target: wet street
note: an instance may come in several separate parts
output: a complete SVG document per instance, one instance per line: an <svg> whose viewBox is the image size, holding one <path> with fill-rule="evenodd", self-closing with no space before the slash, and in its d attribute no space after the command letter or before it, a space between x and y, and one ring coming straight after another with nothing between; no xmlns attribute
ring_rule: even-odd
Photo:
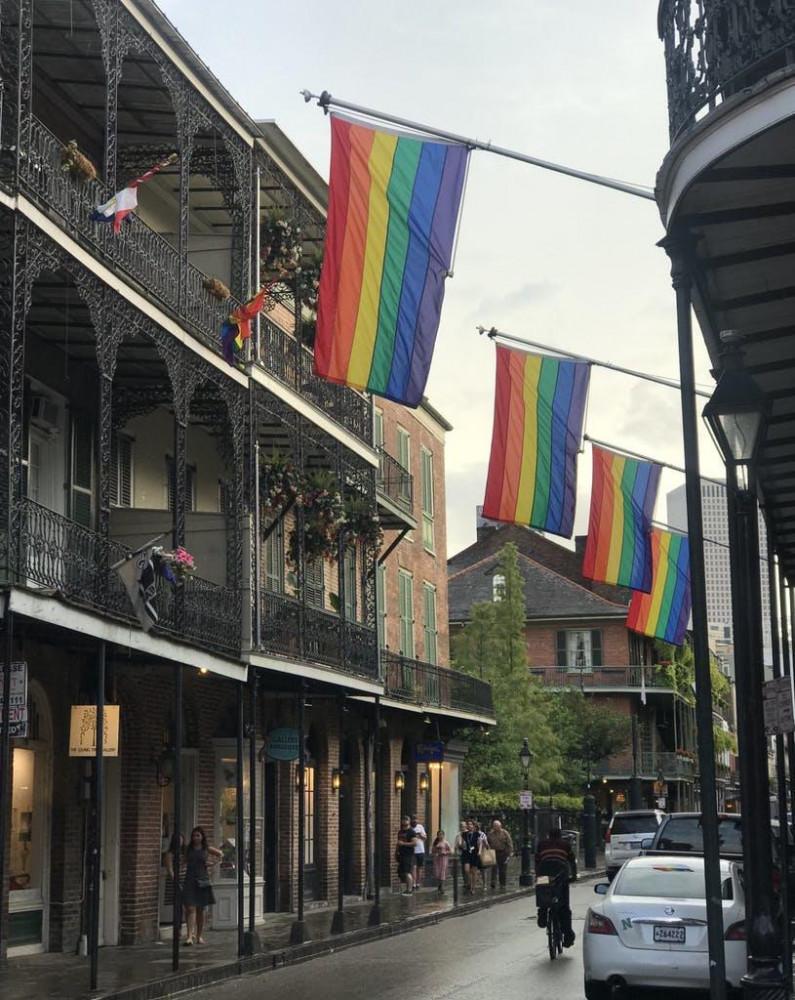
<svg viewBox="0 0 795 1000"><path fill-rule="evenodd" d="M432 926L254 977L216 985L191 995L209 1000L261 1000L268 997L303 998L322 996L323 1000L481 1000L486 996L501 1000L525 1000L536 997L552 1000L583 1000L581 944L582 925L588 905L594 897L592 883L572 887L572 905L577 944L552 963L548 957L545 932L536 927L533 899L522 899L463 916L448 918ZM642 1000L656 1000L663 995L647 993ZM633 991L633 1000L641 1000L640 991Z"/></svg>

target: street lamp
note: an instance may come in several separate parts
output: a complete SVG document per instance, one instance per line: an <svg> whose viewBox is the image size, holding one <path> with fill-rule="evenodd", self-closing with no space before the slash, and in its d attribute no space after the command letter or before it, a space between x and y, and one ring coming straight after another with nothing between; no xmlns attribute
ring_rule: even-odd
<svg viewBox="0 0 795 1000"><path fill-rule="evenodd" d="M769 815L769 783L763 709L763 648L757 501L755 493L754 466L764 434L769 402L742 366L742 356L733 331L724 331L720 336L725 346L721 354L722 370L714 393L704 410L704 416L722 454L727 471L727 500L737 701L737 720L743 824L744 869L749 888L746 913L748 970L742 981L745 996L783 1000L789 995L780 970L781 951L776 928L772 882L772 851Z"/></svg>
<svg viewBox="0 0 795 1000"><path fill-rule="evenodd" d="M531 864L531 852L529 826L529 809L525 807L522 811L523 815L523 841L521 851L521 870L519 880L520 886L528 886L532 885ZM528 739L524 737L522 745L518 753L519 759L524 772L524 789L529 791L529 772L533 756L528 744Z"/></svg>

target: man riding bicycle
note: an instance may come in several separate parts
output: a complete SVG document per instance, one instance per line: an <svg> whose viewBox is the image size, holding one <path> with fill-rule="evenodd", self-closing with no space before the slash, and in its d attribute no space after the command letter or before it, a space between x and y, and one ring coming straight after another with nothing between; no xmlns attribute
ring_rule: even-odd
<svg viewBox="0 0 795 1000"><path fill-rule="evenodd" d="M563 838L560 828L552 828L547 836L537 843L535 855L536 879L540 875L546 875L551 879L560 878L561 886L561 895L560 920L563 933L563 947L568 948L575 943L575 935L572 928L572 917L569 896L569 880L576 875L576 858L571 849L570 844ZM545 928L547 920L547 908L538 908L537 920L539 928Z"/></svg>

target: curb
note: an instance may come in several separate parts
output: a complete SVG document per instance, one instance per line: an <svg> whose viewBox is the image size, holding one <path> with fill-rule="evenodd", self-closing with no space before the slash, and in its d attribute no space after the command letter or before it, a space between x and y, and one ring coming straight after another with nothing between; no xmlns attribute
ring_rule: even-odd
<svg viewBox="0 0 795 1000"><path fill-rule="evenodd" d="M115 992L94 994L100 1000L159 1000L194 991L213 984L240 977L250 977L305 962L325 954L330 954L374 941L390 938L452 918L462 916L503 903L535 895L535 888L518 888L511 892L458 904L452 908L423 914L372 927L365 927L334 936L219 964L122 989ZM578 881L582 884L605 876L605 871L590 872Z"/></svg>

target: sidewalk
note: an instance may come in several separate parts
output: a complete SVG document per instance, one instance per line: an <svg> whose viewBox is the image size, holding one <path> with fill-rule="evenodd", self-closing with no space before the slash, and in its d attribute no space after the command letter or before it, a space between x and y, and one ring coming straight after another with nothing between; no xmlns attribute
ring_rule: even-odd
<svg viewBox="0 0 795 1000"><path fill-rule="evenodd" d="M10 959L0 970L0 996L5 1000L85 1000L95 997L111 1000L154 1000L247 974L263 973L286 964L304 961L322 954L407 931L533 893L533 889L518 886L519 861L510 862L506 889L478 889L473 896L464 895L461 884L458 903L454 904L452 877L448 881L445 893L441 896L434 887L424 887L410 897L382 890L380 925L368 926L373 903L354 896L344 900L345 930L340 934L330 934L335 907L324 904L306 907L305 920L310 940L300 945L290 945L290 934L296 915L292 913L270 913L256 925L262 952L249 958L237 959L237 931L208 931L205 935L206 945L180 948L180 972L171 972L171 940L126 947L101 948L99 954L99 989L93 993L89 989L89 961L84 957L62 954L48 954ZM581 878L596 877L599 871L581 871Z"/></svg>

